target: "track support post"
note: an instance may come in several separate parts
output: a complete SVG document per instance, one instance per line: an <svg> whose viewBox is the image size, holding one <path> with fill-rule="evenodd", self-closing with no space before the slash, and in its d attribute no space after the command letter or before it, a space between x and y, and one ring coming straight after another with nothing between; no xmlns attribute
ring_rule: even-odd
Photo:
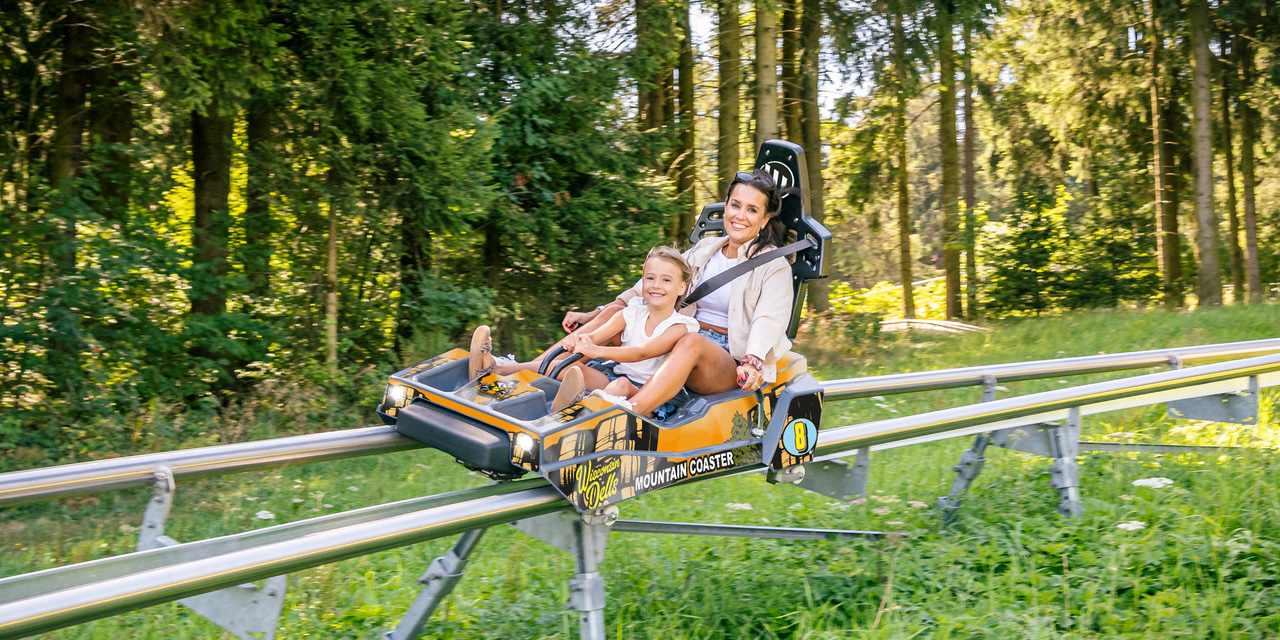
<svg viewBox="0 0 1280 640"><path fill-rule="evenodd" d="M1048 429L1049 443L1054 461L1050 469L1050 485L1059 492L1059 513L1070 518L1078 518L1082 516L1079 467L1077 462L1081 424L1079 407L1071 407L1065 424L1057 428Z"/></svg>
<svg viewBox="0 0 1280 640"><path fill-rule="evenodd" d="M423 586L403 618L392 631L387 632L384 636L386 640L410 640L419 636L423 626L446 596L451 592L461 578L470 556L486 529L482 528L465 532L450 551L434 560L423 575L417 582Z"/></svg>
<svg viewBox="0 0 1280 640"><path fill-rule="evenodd" d="M598 569L602 562L611 527L603 523L588 524L581 515L574 513L555 513L514 522L513 526L525 533L572 555L575 563L575 575L570 581L570 598L566 608L572 609L578 612L580 635L581 640L605 640L604 622L605 592L604 580Z"/></svg>

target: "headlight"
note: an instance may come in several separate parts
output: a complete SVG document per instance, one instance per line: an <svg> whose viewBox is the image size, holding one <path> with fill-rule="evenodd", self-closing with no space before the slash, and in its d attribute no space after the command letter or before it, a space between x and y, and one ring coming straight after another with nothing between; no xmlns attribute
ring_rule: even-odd
<svg viewBox="0 0 1280 640"><path fill-rule="evenodd" d="M519 433L516 437L516 445L521 449L527 452L532 452L534 445L534 440L528 433Z"/></svg>
<svg viewBox="0 0 1280 640"><path fill-rule="evenodd" d="M512 465L537 472L538 466L538 441L528 433L521 432L514 435L511 441Z"/></svg>
<svg viewBox="0 0 1280 640"><path fill-rule="evenodd" d="M390 385L387 391L387 398L392 405L397 405L401 403L405 396L405 387L398 385Z"/></svg>

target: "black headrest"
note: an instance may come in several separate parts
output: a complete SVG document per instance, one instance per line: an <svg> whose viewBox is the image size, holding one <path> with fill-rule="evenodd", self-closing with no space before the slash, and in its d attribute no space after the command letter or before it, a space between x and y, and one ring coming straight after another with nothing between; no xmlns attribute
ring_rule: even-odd
<svg viewBox="0 0 1280 640"><path fill-rule="evenodd" d="M826 277L824 258L832 236L824 227L809 216L809 183L803 147L790 142L776 139L767 141L761 145L754 164L754 168L763 168L771 174L780 189L792 191L783 196L779 218L783 224L796 233L797 239L809 238L815 246L796 253L792 266L794 299L792 318L787 334L794 339L804 301L805 285L808 280ZM690 242L695 243L707 235L718 236L724 233L723 213L724 202L705 205L690 236Z"/></svg>

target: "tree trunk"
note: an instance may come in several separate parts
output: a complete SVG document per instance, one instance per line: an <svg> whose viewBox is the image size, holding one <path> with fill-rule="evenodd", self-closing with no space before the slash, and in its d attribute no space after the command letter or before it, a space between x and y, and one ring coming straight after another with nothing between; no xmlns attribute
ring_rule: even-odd
<svg viewBox="0 0 1280 640"><path fill-rule="evenodd" d="M105 219L113 221L127 234L128 214L132 168L132 157L123 148L131 143L134 126L134 107L130 92L137 79L132 68L118 57L100 63L93 73L93 91L90 108L87 116L91 137L96 142L115 146L98 158L101 163L95 170L99 185L99 212Z"/></svg>
<svg viewBox="0 0 1280 640"><path fill-rule="evenodd" d="M407 310L421 295L421 291L426 275L432 269L432 239L430 231L420 222L420 217L407 213L400 223L400 250L399 261L400 289L398 317L396 336L396 351L400 356L402 361L406 361L410 355L407 350L414 333L413 318L409 317Z"/></svg>
<svg viewBox="0 0 1280 640"><path fill-rule="evenodd" d="M1206 0L1191 0L1189 8L1191 27L1193 82L1192 98L1194 119L1193 142L1197 230L1200 263L1197 272L1197 292L1199 306L1220 306L1222 302L1221 269L1217 233L1218 221L1213 210L1213 152L1211 122L1211 112L1209 30L1209 9Z"/></svg>
<svg viewBox="0 0 1280 640"><path fill-rule="evenodd" d="M723 197L740 166L739 134L740 122L741 63L741 31L738 0L719 0L719 108L718 112L717 169L719 195Z"/></svg>
<svg viewBox="0 0 1280 640"><path fill-rule="evenodd" d="M241 250L243 267L248 284L248 294L255 307L270 293L270 262L272 255L271 236L274 228L271 209L271 180L272 166L270 160L272 140L272 108L268 101L259 96L249 101L246 116L246 177L244 221L244 245Z"/></svg>
<svg viewBox="0 0 1280 640"><path fill-rule="evenodd" d="M55 191L49 211L50 217L45 242L52 267L46 292L49 349L46 355L47 375L53 380L59 394L75 403L79 401L82 372L79 354L82 343L77 312L79 290L72 280L77 274L77 208L72 202L83 159L87 68L91 53L90 34L83 17L73 8L67 13L58 29L61 33L62 47L57 90L54 106L54 132L49 154L49 184Z"/></svg>
<svg viewBox="0 0 1280 640"><path fill-rule="evenodd" d="M801 22L801 122L809 182L810 215L820 224L824 219L824 181L822 173L822 152L821 115L819 106L820 52L823 20L820 0L804 0ZM815 312L825 312L829 305L827 280L818 279L809 283L809 304Z"/></svg>
<svg viewBox="0 0 1280 640"><path fill-rule="evenodd" d="M960 318L963 314L960 299L961 278L960 273L960 248L963 242L959 235L958 214L958 152L956 136L956 107L953 39L950 0L936 0L938 55L940 74L939 94L940 100L939 138L941 151L941 186L940 193L943 218L943 262L946 287L946 319Z"/></svg>
<svg viewBox="0 0 1280 640"><path fill-rule="evenodd" d="M1155 201L1155 212L1158 241L1157 245L1161 270L1163 298L1166 307L1172 309L1181 306L1180 281L1181 274L1176 211L1176 205L1172 202L1171 186L1168 180L1168 171L1172 164L1165 143L1165 130L1163 102L1160 95L1161 75L1160 60L1161 38L1156 0L1149 0L1149 39L1151 119L1153 139L1153 169Z"/></svg>
<svg viewBox="0 0 1280 640"><path fill-rule="evenodd" d="M757 150L766 140L778 138L777 21L772 0L756 0L755 6L756 24L756 91L755 112L756 132L755 145Z"/></svg>
<svg viewBox="0 0 1280 640"><path fill-rule="evenodd" d="M207 113L192 112L192 146L194 197L194 214L192 226L192 278L190 294L192 315L214 316L224 312L226 307L225 277L228 272L228 252L230 175L232 156L233 115L221 115L216 102L207 105Z"/></svg>
<svg viewBox="0 0 1280 640"><path fill-rule="evenodd" d="M966 19L963 31L964 58L964 117L965 129L963 155L964 159L964 177L963 181L965 205L964 228L966 309L968 318L975 318L980 315L977 300L976 234L976 157L975 144L977 133L974 114L971 27Z"/></svg>
<svg viewBox="0 0 1280 640"><path fill-rule="evenodd" d="M1222 123L1220 140L1224 155L1224 161L1226 172L1227 202L1227 211L1229 224L1228 245L1233 291L1233 304L1243 304L1246 297L1243 254L1239 240L1240 232L1235 181L1230 85L1231 81L1229 69L1223 67L1222 78ZM1227 42L1227 36L1224 30L1222 37L1224 49Z"/></svg>
<svg viewBox="0 0 1280 640"><path fill-rule="evenodd" d="M636 43L636 58L643 60L649 54L648 47L649 33L648 0L635 0L634 7L634 12ZM638 79L637 110L637 120L641 130L647 130L651 128L652 116L652 101L654 97L653 87L649 83L642 73Z"/></svg>
<svg viewBox="0 0 1280 640"><path fill-rule="evenodd" d="M677 15L680 33L680 43L678 76L679 112L679 145L676 159L678 196L681 207L671 236L681 243L685 241L695 222L696 137L695 132L695 76L690 13L691 7L690 0L682 0L679 5Z"/></svg>
<svg viewBox="0 0 1280 640"><path fill-rule="evenodd" d="M800 106L797 52L799 48L798 10L797 5L800 0L783 0L782 38L783 42L781 66L782 70L782 117L786 139L793 141L801 141L803 137L800 124Z"/></svg>
<svg viewBox="0 0 1280 640"><path fill-rule="evenodd" d="M329 198L329 225L327 241L325 291L326 295L325 318L326 364L330 376L336 376L338 357L338 278L337 265L338 255L337 246L338 224L342 200L341 192L342 184L336 168L330 167L328 174Z"/></svg>
<svg viewBox="0 0 1280 640"><path fill-rule="evenodd" d="M907 72L905 55L906 45L901 6L895 1L893 16L893 43L892 60L894 67L895 88L894 133L897 163L896 172L897 194L897 217L899 233L899 274L902 285L904 318L913 320L916 316L913 288L913 269L911 247L911 232L908 157L908 131L906 119L907 104L906 85Z"/></svg>
<svg viewBox="0 0 1280 640"><path fill-rule="evenodd" d="M1245 250L1245 265L1249 303L1254 304L1261 303L1265 297L1261 282L1255 195L1255 113L1245 94L1252 88L1254 80L1253 46L1249 39L1250 34L1246 32L1245 37L1238 38L1236 51L1242 82L1239 111L1241 142L1241 176L1243 189L1244 221L1246 241Z"/></svg>

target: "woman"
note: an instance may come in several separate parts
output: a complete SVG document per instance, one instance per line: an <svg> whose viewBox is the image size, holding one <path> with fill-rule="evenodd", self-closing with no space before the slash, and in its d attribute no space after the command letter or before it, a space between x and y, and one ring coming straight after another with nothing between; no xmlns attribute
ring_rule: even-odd
<svg viewBox="0 0 1280 640"><path fill-rule="evenodd" d="M697 302L695 311L687 307L683 312L698 319L701 331L683 336L660 367L631 400L635 412L648 417L686 385L692 392L705 395L728 391L737 386L751 392L776 379L776 362L792 345L786 335L793 302L791 268L786 258L779 257L742 275ZM764 251L786 244L787 228L777 219L781 199L772 176L758 169L754 173L739 172L728 189L724 208L725 235L705 238L683 254L693 269L693 282L700 283ZM585 323L587 332L627 305L628 300L640 294L638 283L612 302L592 312L566 315L565 325Z"/></svg>

